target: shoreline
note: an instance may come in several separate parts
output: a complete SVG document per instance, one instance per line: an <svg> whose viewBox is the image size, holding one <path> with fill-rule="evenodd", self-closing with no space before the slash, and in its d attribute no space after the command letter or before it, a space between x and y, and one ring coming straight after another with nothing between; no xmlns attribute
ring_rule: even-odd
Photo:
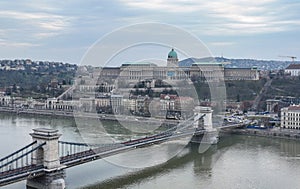
<svg viewBox="0 0 300 189"><path fill-rule="evenodd" d="M283 129L279 129L278 128L274 129L267 130L251 129L242 129L224 130L220 132L225 133L240 135L252 136L256 136L268 138L289 139L287 140L300 140L300 130Z"/></svg>
<svg viewBox="0 0 300 189"><path fill-rule="evenodd" d="M131 116L112 114L108 114L86 113L85 112L75 113L70 111L48 110L43 109L39 110L40 109L18 109L7 107L0 107L0 113L6 113L18 115L32 115L45 116L67 118L73 119L80 118L97 119L105 121L119 121L131 123L156 124L164 124L171 125L180 123L182 121L186 121L184 120L176 120L157 118L145 117Z"/></svg>

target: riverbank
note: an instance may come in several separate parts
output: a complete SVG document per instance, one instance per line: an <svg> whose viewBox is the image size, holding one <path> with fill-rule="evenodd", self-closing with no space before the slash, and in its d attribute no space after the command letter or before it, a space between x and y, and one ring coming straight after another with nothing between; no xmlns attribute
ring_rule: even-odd
<svg viewBox="0 0 300 189"><path fill-rule="evenodd" d="M74 117L73 114L73 112L70 112L54 110L36 109L28 109L18 108L4 107L0 107L0 112L7 113L17 114L24 115L28 114L35 115L52 116L57 116L70 117Z"/></svg>
<svg viewBox="0 0 300 189"><path fill-rule="evenodd" d="M244 135L253 136L258 136L270 138L276 138L287 139L300 140L300 130L286 129L277 128L269 129L263 129L265 130L259 129L241 129L237 128L237 129L228 130L224 130L221 132L232 134Z"/></svg>
<svg viewBox="0 0 300 189"><path fill-rule="evenodd" d="M153 124L157 125L158 124L175 125L185 120L175 120L159 118L147 117L142 117L125 115L103 114L92 113L82 112L62 111L58 110L34 109L19 109L8 107L0 107L0 113L9 113L19 115L32 115L57 117L58 116L64 118L80 118L97 119L105 121L116 121L130 123L137 124L141 124L141 123L149 125Z"/></svg>

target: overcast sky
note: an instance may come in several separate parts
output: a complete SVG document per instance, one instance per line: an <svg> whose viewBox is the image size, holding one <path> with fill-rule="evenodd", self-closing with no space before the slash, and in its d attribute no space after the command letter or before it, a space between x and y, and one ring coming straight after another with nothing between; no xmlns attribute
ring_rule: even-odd
<svg viewBox="0 0 300 189"><path fill-rule="evenodd" d="M280 58L279 55L296 56L300 57L300 0L262 0L256 1L252 0L199 0L195 1L183 0L121 0L115 1L83 0L47 1L31 1L16 0L12 1L0 1L0 59L20 59L29 58L33 60L41 60L60 61L72 63L79 63L88 48L100 38L106 34L120 27L145 22L152 22L170 24L190 32L203 42L210 50L213 56L222 56L232 58L246 58L291 60L287 58ZM157 57L163 59L166 57Z"/></svg>

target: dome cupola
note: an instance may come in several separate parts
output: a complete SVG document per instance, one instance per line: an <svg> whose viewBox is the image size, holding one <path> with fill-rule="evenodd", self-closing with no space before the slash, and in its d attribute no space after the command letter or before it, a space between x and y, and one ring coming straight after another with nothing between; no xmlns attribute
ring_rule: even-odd
<svg viewBox="0 0 300 189"><path fill-rule="evenodd" d="M177 54L174 50L173 47L172 49L168 54L167 62L167 66L170 67L178 66L178 58Z"/></svg>
<svg viewBox="0 0 300 189"><path fill-rule="evenodd" d="M177 59L177 53L175 52L173 48L172 49L168 54L168 58L173 58Z"/></svg>

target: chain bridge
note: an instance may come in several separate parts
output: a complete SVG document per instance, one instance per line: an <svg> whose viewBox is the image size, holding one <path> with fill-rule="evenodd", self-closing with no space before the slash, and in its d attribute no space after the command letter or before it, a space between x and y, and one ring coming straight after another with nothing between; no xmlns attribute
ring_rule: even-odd
<svg viewBox="0 0 300 189"><path fill-rule="evenodd" d="M43 128L33 129L33 133L29 133L32 137L33 142L7 156L0 159L0 186L6 185L23 180L27 180L27 186L34 188L46 188L52 189L56 188L60 189L65 187L64 176L65 178L65 169L74 166L92 161L135 149L141 147L145 147L162 142L192 136L191 142L199 142L199 140L204 140L203 135L208 137L208 142L213 143L210 138L216 138L216 129L212 129L212 121L211 123L212 110L202 110L201 113L197 114L193 117L165 131L145 137L118 143L96 144L90 144L73 142L59 141L61 134L59 134L58 130ZM198 127L201 119L205 127Z"/></svg>

